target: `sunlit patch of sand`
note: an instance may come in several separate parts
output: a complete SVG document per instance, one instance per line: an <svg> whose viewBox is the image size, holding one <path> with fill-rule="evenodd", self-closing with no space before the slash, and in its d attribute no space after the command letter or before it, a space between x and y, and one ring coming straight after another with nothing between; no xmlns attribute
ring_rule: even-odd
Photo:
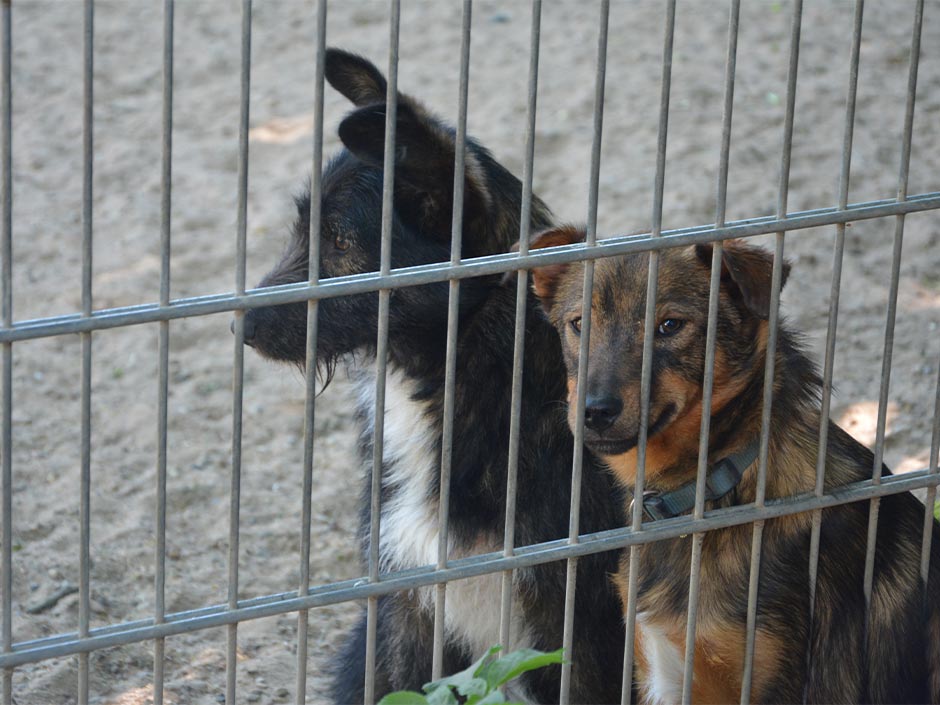
<svg viewBox="0 0 940 705"><path fill-rule="evenodd" d="M153 685L148 685L130 689L117 695L108 701L109 705L150 705L153 701Z"/></svg>
<svg viewBox="0 0 940 705"><path fill-rule="evenodd" d="M312 133L313 127L313 118L311 113L297 116L282 118L274 118L263 124L249 130L249 140L253 142L280 144L294 143Z"/></svg>
<svg viewBox="0 0 940 705"><path fill-rule="evenodd" d="M853 437L865 446L870 447L874 445L877 433L878 405L877 401L863 401L849 405L836 422ZM889 402L886 417L886 435L890 434L892 423L898 411L897 406L894 402Z"/></svg>

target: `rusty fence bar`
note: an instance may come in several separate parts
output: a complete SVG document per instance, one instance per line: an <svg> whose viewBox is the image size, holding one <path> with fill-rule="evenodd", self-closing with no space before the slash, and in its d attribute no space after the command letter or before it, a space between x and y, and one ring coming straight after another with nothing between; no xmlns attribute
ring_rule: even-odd
<svg viewBox="0 0 940 705"><path fill-rule="evenodd" d="M603 551L629 549L622 703L631 703L637 620L639 549L654 542L692 535L681 701L691 703L703 542L708 531L751 524L752 538L741 703L749 703L754 666L763 532L766 520L812 512L809 564L810 619L815 595L822 510L851 502L870 501L864 592L870 606L880 497L925 488L927 492L920 576L927 581L933 505L940 485L940 371L938 376L928 468L898 476L881 476L905 215L940 209L940 192L907 194L924 1L915 8L897 197L854 204L848 202L864 0L856 0L837 206L788 213L788 194L803 2L794 0L777 208L773 216L726 222L728 175L741 1L730 0L715 224L664 230L663 222L676 0L666 0L657 148L650 233L597 240L597 223L610 1L600 0L586 243L533 251L529 250L542 2L532 0L519 252L466 259L462 257L463 205L473 0L462 0L450 261L399 269L391 267L401 0L390 0L380 265L378 272L320 280L319 266L327 0L317 0L313 73L314 95L308 277L305 283L247 290L246 267L252 0L242 0L235 276L231 293L172 299L170 285L174 36L174 0L164 0L160 257L160 289L157 303L95 310L93 303L94 0L84 0L82 255L81 311L38 319L13 320L11 7L2 2L2 92L0 148L0 380L2 488L0 701L11 705L14 668L56 657L78 656L77 702L89 703L89 653L114 646L153 640L153 703L163 704L167 636L226 626L226 702L236 703L238 623L292 612L297 614L296 704L306 703L310 608L357 600L366 600L364 700L375 703L378 598L402 590L426 590L434 596L433 679L443 675L448 582L487 575L500 575L499 636L505 649L513 646L513 571L560 560L567 563L562 643L568 657L561 669L560 703L569 703L578 558ZM644 524L641 502L634 505L629 526L591 534L580 534L580 502L594 263L600 257L650 252L643 343L635 494L642 495L645 482L659 260L662 249L713 242L695 507L692 514ZM78 333L81 337L81 413L78 624L75 631L16 643L13 626L12 377L14 342ZM158 322L154 604L153 618L91 627L92 337L95 331ZM166 612L167 461L170 321L232 311L234 340L227 602L178 613ZM299 582L296 590L239 600L239 564L245 311L256 307L304 301L307 307L303 473L300 524ZM354 580L312 586L310 574L318 306L323 299L367 292L378 292L367 574ZM445 281L449 286L436 556L421 568L389 572L381 553L381 499L387 388L389 309L393 289ZM454 433L460 287L462 279L515 271L517 290L503 550L459 559L449 555L449 502ZM527 297L531 267L585 261L568 537L529 546L515 546L515 527ZM756 497L752 503L706 512L705 491L723 240L773 233L775 241ZM767 501L766 490L776 342L785 235L823 226L836 226L815 485L813 492ZM855 220L895 217L891 280L888 297L872 479L825 491L825 462L846 225Z"/></svg>

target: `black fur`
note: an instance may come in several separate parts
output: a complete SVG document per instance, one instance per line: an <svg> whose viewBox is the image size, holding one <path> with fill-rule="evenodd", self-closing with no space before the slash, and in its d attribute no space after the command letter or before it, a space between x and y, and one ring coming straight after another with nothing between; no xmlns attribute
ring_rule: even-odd
<svg viewBox="0 0 940 705"><path fill-rule="evenodd" d="M503 541L516 293L496 277L482 277L461 282L450 517L450 532L458 554L479 552L481 544ZM321 278L379 270L385 80L370 62L340 51L328 50L326 74L331 84L359 106L339 126L345 148L325 169L322 183ZM564 366L557 337L530 295L527 317L515 538L517 546L567 537L573 440L565 422ZM453 131L404 94L398 103L392 268L449 260L454 152ZM624 634L619 600L608 576L617 569L617 554L608 553L579 559L575 614L571 700L580 703L619 703ZM407 378L415 390L412 399L425 405L425 417L414 422L431 427L438 459L442 419L448 286L447 282L393 290L390 301L388 358L390 367ZM519 235L521 184L476 142L468 140L462 256L469 257L508 251ZM433 614L414 592L384 596L378 603L376 696L398 689L419 689L431 676ZM370 293L322 300L319 305L317 361L330 369L342 358L354 371L370 369L375 351L378 295ZM516 571L515 589L533 648L556 649L562 642L566 564L561 562ZM250 310L246 315L247 342L268 358L302 364L305 349L306 303ZM623 526L623 500L610 477L587 455L581 495L582 533ZM333 700L337 703L363 702L365 616L344 643L333 678ZM284 258L260 284L266 286L307 280L309 194L300 199L292 241ZM558 702L559 668L527 674L523 684L536 702ZM463 669L479 655L451 637L445 645L445 673ZM366 479L371 468L372 431L367 408L361 410L362 458ZM531 230L551 224L551 212L537 199L533 199ZM426 491L427 503L437 512L438 480L436 472ZM363 546L368 548L368 478L362 515ZM399 487L383 486L384 507ZM402 471L386 464L382 472Z"/></svg>

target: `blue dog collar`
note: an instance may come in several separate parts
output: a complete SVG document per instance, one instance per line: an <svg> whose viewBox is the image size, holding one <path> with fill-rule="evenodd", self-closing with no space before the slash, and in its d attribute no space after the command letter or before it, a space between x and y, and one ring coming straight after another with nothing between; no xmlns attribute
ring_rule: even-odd
<svg viewBox="0 0 940 705"><path fill-rule="evenodd" d="M705 501L714 501L722 498L732 491L739 483L745 471L759 456L759 441L753 441L740 451L721 459L709 468L706 475L705 490ZM670 492L645 491L642 498L644 518L648 521L673 518L689 511L695 506L696 487L697 481L692 481ZM634 498L630 505L632 511Z"/></svg>

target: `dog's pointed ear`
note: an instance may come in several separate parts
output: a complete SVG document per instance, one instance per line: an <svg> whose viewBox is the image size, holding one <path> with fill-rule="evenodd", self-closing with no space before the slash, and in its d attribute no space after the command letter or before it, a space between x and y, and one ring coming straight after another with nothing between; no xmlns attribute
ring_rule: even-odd
<svg viewBox="0 0 940 705"><path fill-rule="evenodd" d="M733 297L739 299L749 311L764 321L769 317L774 255L765 249L750 245L737 240L726 240L722 249L722 265L721 280ZM696 256L707 266L711 265L713 247L711 243L695 245ZM790 269L790 262L783 261L781 288L786 282Z"/></svg>
<svg viewBox="0 0 940 705"><path fill-rule="evenodd" d="M533 268L531 272L534 291L541 301L543 307L547 312L552 308L559 283L562 277L570 269L571 263L551 264ZM531 238L528 249L532 250L584 242L586 238L586 232L581 228L571 225L565 225L540 232Z"/></svg>
<svg viewBox="0 0 940 705"><path fill-rule="evenodd" d="M387 81L376 66L363 57L335 48L327 48L324 68L326 80L338 91L358 107L386 101Z"/></svg>
<svg viewBox="0 0 940 705"><path fill-rule="evenodd" d="M397 105L395 151L395 207L397 216L426 235L449 243L451 234L455 151L455 138L453 132L428 114L419 104L403 95ZM383 102L360 108L347 115L339 127L339 135L347 149L365 162L381 168L384 162L386 107L383 97ZM465 157L464 203L463 218L465 232L473 232L488 212L490 195L486 186L485 169L474 149L468 144ZM473 256L475 243L468 242L467 254Z"/></svg>

